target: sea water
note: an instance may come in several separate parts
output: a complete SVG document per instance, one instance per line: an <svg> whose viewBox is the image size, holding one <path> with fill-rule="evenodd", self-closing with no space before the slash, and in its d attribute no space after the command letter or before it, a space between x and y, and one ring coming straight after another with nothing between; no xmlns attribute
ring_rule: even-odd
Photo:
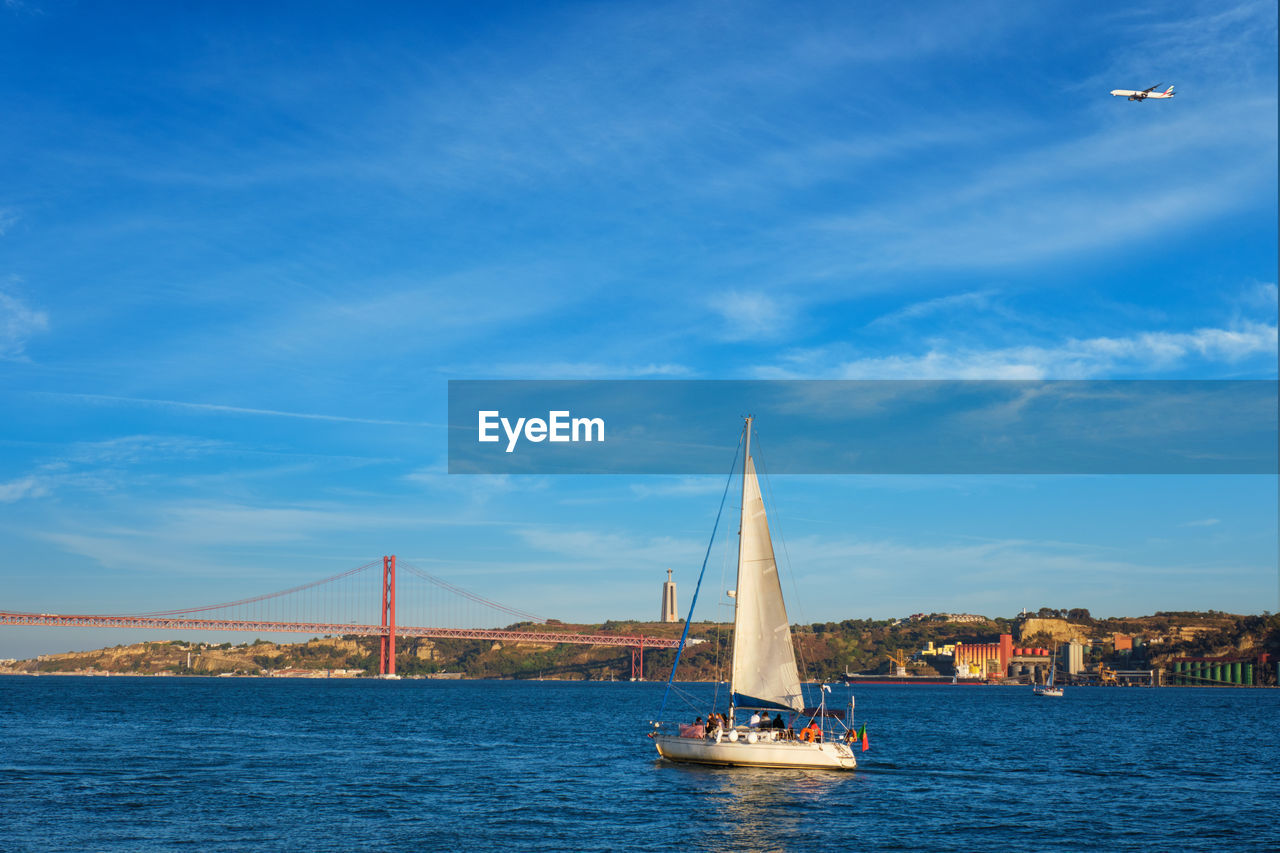
<svg viewBox="0 0 1280 853"><path fill-rule="evenodd" d="M871 746L853 773L679 766L659 759L646 731L662 702L664 685L653 683L0 676L0 838L6 850L426 851L763 850L1000 850L1215 851L1280 849L1280 689L1068 688L1062 699L1034 697L1029 688L954 686L859 686L854 710ZM686 685L669 700L667 719L687 721L710 710L714 686ZM827 702L847 709L849 692L837 686Z"/></svg>

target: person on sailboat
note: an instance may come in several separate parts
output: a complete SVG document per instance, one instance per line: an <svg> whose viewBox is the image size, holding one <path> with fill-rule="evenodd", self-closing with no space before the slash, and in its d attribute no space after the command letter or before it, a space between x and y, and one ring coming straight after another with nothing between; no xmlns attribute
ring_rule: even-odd
<svg viewBox="0 0 1280 853"><path fill-rule="evenodd" d="M759 729L761 722L761 718L759 712L755 710L749 719L749 728L754 729Z"/></svg>
<svg viewBox="0 0 1280 853"><path fill-rule="evenodd" d="M787 726L782 716L781 712L778 712L775 717L772 723L772 728L775 730L785 730Z"/></svg>
<svg viewBox="0 0 1280 853"><path fill-rule="evenodd" d="M680 736L686 738L704 738L706 730L701 716L698 716L693 725L680 725L679 730Z"/></svg>

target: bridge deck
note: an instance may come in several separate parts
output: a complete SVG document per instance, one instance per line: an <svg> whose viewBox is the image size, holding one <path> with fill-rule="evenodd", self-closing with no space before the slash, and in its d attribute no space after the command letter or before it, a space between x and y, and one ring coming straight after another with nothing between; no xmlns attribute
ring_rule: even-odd
<svg viewBox="0 0 1280 853"><path fill-rule="evenodd" d="M440 639L480 639L511 642L560 643L657 649L676 648L679 640L664 638L622 635L598 635L544 631L520 631L489 629L462 629L396 625L394 629L380 625L340 623L230 620L134 616L58 614L41 614L0 612L0 625L48 627L136 628L170 630L204 630L372 636L404 636Z"/></svg>

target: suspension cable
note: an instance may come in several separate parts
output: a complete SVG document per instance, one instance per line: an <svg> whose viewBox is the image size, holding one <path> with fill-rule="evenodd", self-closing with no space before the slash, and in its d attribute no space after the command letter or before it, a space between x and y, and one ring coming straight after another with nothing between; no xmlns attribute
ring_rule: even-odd
<svg viewBox="0 0 1280 853"><path fill-rule="evenodd" d="M449 583L407 563L402 561L399 566L439 587L455 593L471 601L496 610L542 624L546 623L547 619L521 610L503 605Z"/></svg>
<svg viewBox="0 0 1280 853"><path fill-rule="evenodd" d="M380 564L381 560L376 560L323 579L276 592L229 602L198 607L144 613L136 615L147 616L160 616L179 615L206 611L248 604L252 604L294 593L303 591L339 580L369 569Z"/></svg>

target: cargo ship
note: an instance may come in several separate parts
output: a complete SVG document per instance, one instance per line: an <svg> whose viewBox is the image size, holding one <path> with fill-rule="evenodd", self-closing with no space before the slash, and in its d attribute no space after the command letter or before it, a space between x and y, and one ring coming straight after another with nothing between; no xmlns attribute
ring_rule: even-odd
<svg viewBox="0 0 1280 853"><path fill-rule="evenodd" d="M983 678L961 678L941 675L929 676L879 674L859 674L846 672L843 677L845 685L876 684L946 685L979 685L987 683Z"/></svg>
<svg viewBox="0 0 1280 853"><path fill-rule="evenodd" d="M965 678L954 675L913 675L908 672L905 654L900 650L889 655L889 672L881 674L870 674L850 673L846 667L843 680L846 685L863 684L900 684L923 685L979 684L985 684L986 680L979 676L969 676L970 669L965 668Z"/></svg>

